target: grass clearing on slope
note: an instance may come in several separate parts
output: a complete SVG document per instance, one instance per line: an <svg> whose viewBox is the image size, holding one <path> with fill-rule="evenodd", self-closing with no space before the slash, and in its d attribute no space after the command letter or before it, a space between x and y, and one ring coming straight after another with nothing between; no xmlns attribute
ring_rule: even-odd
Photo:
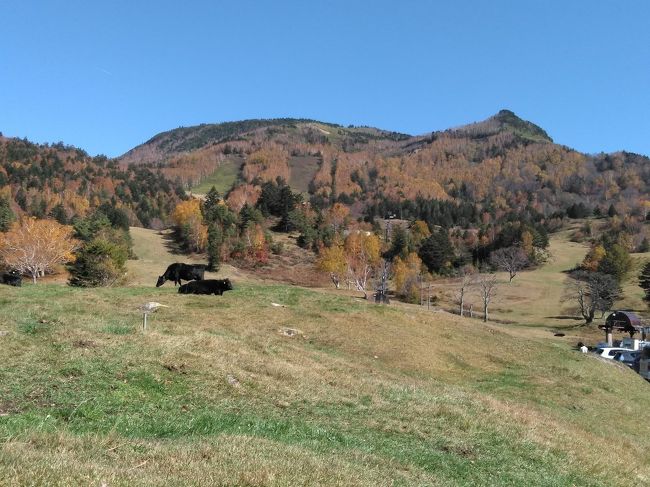
<svg viewBox="0 0 650 487"><path fill-rule="evenodd" d="M237 157L238 158L229 158L224 160L215 171L214 173L205 179L198 185L192 188L192 192L198 194L207 194L214 185L219 193L223 196L229 192L237 181L239 177L240 170L243 160Z"/></svg>
<svg viewBox="0 0 650 487"><path fill-rule="evenodd" d="M552 332L560 331L566 334L563 342L573 345L579 341L594 344L604 339L604 333L596 327L604 320L598 315L593 325L584 327L584 322L577 310L576 302L565 300L567 283L570 278L567 273L582 261L589 249L588 244L570 241L573 231L582 225L578 221L570 229L550 235L550 260L536 269L518 273L511 283L506 272L497 273L500 283L490 309L490 315L493 320L512 323L521 328L523 336L544 336L550 338ZM632 254L634 265L622 284L624 298L615 304L615 309L631 309L642 313L647 312L647 307L642 299L643 293L639 286L637 277L643 263L650 259L650 253L644 254ZM446 309L457 309L454 294L458 286L458 279L445 279L434 282L435 293L440 297L440 305ZM481 300L475 288L465 300L467 307L471 303L475 312L481 312ZM616 334L617 339L628 335Z"/></svg>
<svg viewBox="0 0 650 487"><path fill-rule="evenodd" d="M319 168L320 162L320 158L313 156L293 156L288 161L290 172L289 184L293 190L304 194L308 196L309 183L313 180Z"/></svg>
<svg viewBox="0 0 650 487"><path fill-rule="evenodd" d="M648 398L647 384L629 371L542 340L514 340L506 330L459 319L447 314L372 305L357 299L284 286L242 284L222 297L177 295L172 288L75 289L51 284L7 289L0 324L4 368L0 369L0 484L48 483L63 485L78 483L120 485L287 485L319 483L333 485L621 485L648 480L649 466L645 456L650 429L637 421ZM151 299L171 306L150 317L150 330L143 335L136 306ZM281 333L287 327L300 330L292 339ZM25 330L25 323L39 323L38 331ZM129 333L114 333L115 327L129 329ZM286 308L272 307L271 302L286 304Z"/></svg>

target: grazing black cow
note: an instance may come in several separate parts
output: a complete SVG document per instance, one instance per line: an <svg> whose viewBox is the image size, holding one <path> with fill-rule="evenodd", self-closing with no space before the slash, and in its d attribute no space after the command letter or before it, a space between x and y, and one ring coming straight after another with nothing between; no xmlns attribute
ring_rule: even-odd
<svg viewBox="0 0 650 487"><path fill-rule="evenodd" d="M11 270L6 272L0 273L0 283L6 284L11 286L20 287L22 284L22 278L19 272L15 270Z"/></svg>
<svg viewBox="0 0 650 487"><path fill-rule="evenodd" d="M196 280L202 280L204 277L205 265L192 265L181 263L175 263L168 266L168 267L163 275L158 277L156 287L160 287L168 280L174 281L175 285L181 285L181 280L191 281Z"/></svg>
<svg viewBox="0 0 650 487"><path fill-rule="evenodd" d="M178 292L182 294L192 294L221 295L225 292L233 289L230 279L223 279L219 280L213 279L208 280L200 280L189 282L180 286Z"/></svg>

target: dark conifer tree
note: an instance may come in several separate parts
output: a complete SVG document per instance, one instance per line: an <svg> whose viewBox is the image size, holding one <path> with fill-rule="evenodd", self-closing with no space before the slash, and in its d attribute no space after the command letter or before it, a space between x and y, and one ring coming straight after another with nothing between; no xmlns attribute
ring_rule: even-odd
<svg viewBox="0 0 650 487"><path fill-rule="evenodd" d="M420 258L427 267L430 272L443 273L448 269L447 264L453 260L454 256L454 251L446 230L442 229L435 232L425 240L423 242L418 253Z"/></svg>
<svg viewBox="0 0 650 487"><path fill-rule="evenodd" d="M650 261L643 266L643 267L639 276L639 286L643 289L644 293L644 299L650 307Z"/></svg>
<svg viewBox="0 0 650 487"><path fill-rule="evenodd" d="M15 218L15 216L7 199L3 197L0 197L0 232L5 232L8 230Z"/></svg>

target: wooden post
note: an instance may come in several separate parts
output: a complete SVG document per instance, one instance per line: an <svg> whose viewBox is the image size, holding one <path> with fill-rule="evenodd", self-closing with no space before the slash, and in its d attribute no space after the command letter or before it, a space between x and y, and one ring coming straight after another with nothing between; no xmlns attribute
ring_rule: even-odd
<svg viewBox="0 0 650 487"><path fill-rule="evenodd" d="M427 293L427 309L430 310L431 291L431 284L429 284L427 288L428 292Z"/></svg>
<svg viewBox="0 0 650 487"><path fill-rule="evenodd" d="M147 327L147 318L148 314L146 312L144 313L143 314L143 331L146 331Z"/></svg>
<svg viewBox="0 0 650 487"><path fill-rule="evenodd" d="M606 341L608 345L608 346L612 347L613 345L613 335L612 330L611 328L607 328L606 331Z"/></svg>
<svg viewBox="0 0 650 487"><path fill-rule="evenodd" d="M470 318L473 318L473 306L471 303L469 306L469 314Z"/></svg>

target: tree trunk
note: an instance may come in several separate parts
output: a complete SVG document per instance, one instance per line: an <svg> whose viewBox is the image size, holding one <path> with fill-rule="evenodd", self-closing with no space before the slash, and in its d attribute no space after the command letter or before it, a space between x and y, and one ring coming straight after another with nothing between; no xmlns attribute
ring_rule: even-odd
<svg viewBox="0 0 650 487"><path fill-rule="evenodd" d="M337 275L333 273L330 274L331 279L334 284L336 289L338 290L340 287L340 281Z"/></svg>
<svg viewBox="0 0 650 487"><path fill-rule="evenodd" d="M36 284L37 280L37 274L39 273L35 272L30 273L32 274L33 284Z"/></svg>
<svg viewBox="0 0 650 487"><path fill-rule="evenodd" d="M464 296L465 295L461 294L459 308L459 314L462 318L463 317L464 311Z"/></svg>
<svg viewBox="0 0 650 487"><path fill-rule="evenodd" d="M488 306L486 302L483 307L484 314L483 321L486 322L488 321Z"/></svg>

